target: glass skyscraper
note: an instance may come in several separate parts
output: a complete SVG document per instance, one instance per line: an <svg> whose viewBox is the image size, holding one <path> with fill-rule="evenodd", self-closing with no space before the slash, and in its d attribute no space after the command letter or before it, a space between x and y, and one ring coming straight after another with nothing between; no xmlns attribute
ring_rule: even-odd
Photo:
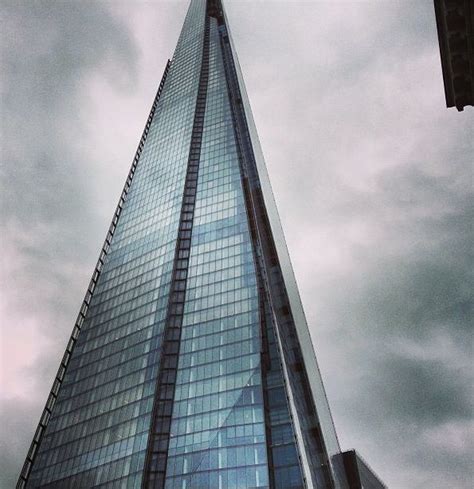
<svg viewBox="0 0 474 489"><path fill-rule="evenodd" d="M120 200L60 367L16 487L21 488L151 488L155 489L354 488L347 476L310 339L240 71L221 1L192 0L173 58L167 65Z"/></svg>

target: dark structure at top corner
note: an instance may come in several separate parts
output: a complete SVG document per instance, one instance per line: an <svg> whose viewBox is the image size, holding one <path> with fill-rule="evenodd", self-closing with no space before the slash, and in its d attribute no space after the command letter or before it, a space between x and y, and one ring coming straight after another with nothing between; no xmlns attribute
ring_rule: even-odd
<svg viewBox="0 0 474 489"><path fill-rule="evenodd" d="M359 454L359 453L354 450L349 450L342 453L342 458L348 481L349 489L387 489L387 486L383 483Z"/></svg>
<svg viewBox="0 0 474 489"><path fill-rule="evenodd" d="M220 0L207 0L207 14L211 17L215 17L220 25L224 23L224 16L222 6L222 4Z"/></svg>
<svg viewBox="0 0 474 489"><path fill-rule="evenodd" d="M474 2L470 0L434 0L438 36L447 107L455 107L461 112L465 106L474 105Z"/></svg>

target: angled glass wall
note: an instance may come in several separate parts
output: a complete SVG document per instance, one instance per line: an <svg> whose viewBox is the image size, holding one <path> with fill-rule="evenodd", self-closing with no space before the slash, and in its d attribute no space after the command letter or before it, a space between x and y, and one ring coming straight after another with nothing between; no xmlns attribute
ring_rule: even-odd
<svg viewBox="0 0 474 489"><path fill-rule="evenodd" d="M228 25L220 0L192 0L174 55L162 81L90 285L19 480L17 488L248 489L346 489L347 483L338 443L277 214Z"/></svg>
<svg viewBox="0 0 474 489"><path fill-rule="evenodd" d="M195 212L194 217L183 326L171 430L172 435L168 458L166 488L199 487L268 487L268 482L260 359L260 342L257 289L253 262L252 247L240 178L240 173L219 43L216 19L211 18L210 25L209 75Z"/></svg>
<svg viewBox="0 0 474 489"><path fill-rule="evenodd" d="M206 6L204 2L193 2L190 6L151 126L109 250L44 436L35 459L27 487L62 488L118 487L137 488L141 486L162 332L168 301L169 285L174 255L199 77Z"/></svg>

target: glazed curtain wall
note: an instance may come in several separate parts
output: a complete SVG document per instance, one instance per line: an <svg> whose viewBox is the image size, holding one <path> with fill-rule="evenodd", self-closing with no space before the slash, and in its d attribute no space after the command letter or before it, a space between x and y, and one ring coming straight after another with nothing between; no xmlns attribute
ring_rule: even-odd
<svg viewBox="0 0 474 489"><path fill-rule="evenodd" d="M339 449L275 208L238 65L231 43L220 0L192 0L177 46L140 158L82 327L28 481L27 488L76 488L218 489L327 489L345 486L334 484L330 459Z"/></svg>
<svg viewBox="0 0 474 489"><path fill-rule="evenodd" d="M243 488L268 487L268 482L261 374L258 299L251 241L247 220L236 147L220 50L216 19L210 18L210 68L194 221L176 390L168 458L166 488L201 487Z"/></svg>
<svg viewBox="0 0 474 489"><path fill-rule="evenodd" d="M205 12L205 2L193 1L188 12L165 85L104 266L55 406L37 455L27 487L62 488L67 487L140 488L159 357L160 337L164 322L182 198L200 70Z"/></svg>

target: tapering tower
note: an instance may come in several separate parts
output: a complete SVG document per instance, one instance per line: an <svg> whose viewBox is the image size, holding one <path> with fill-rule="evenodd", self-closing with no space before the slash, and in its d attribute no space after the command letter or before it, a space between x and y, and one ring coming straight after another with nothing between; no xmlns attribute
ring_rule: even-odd
<svg viewBox="0 0 474 489"><path fill-rule="evenodd" d="M225 14L220 0L192 0L174 55L165 70L119 203L18 483L18 488L108 488L199 489L302 488L313 489L348 488L348 481L301 304Z"/></svg>

